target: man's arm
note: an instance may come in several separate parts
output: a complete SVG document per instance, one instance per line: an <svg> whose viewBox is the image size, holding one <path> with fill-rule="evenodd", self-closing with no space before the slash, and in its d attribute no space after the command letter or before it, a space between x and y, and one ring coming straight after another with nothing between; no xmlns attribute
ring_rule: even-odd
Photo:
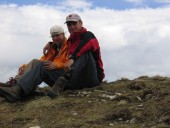
<svg viewBox="0 0 170 128"><path fill-rule="evenodd" d="M48 54L50 47L51 46L53 42L48 42L43 49L43 54L46 55Z"/></svg>
<svg viewBox="0 0 170 128"><path fill-rule="evenodd" d="M90 40L95 39L96 39L96 38L93 33L92 33L88 31L84 33L83 33L80 39L80 42L74 52L70 55L69 54L69 59L73 59L74 60L82 54L88 51L93 49L94 45L90 43L94 43L92 42L90 42ZM97 42L93 42L95 43Z"/></svg>

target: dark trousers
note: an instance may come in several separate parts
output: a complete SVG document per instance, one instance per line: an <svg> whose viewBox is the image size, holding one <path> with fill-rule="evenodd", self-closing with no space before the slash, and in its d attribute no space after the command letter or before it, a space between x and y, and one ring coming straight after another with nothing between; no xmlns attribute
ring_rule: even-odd
<svg viewBox="0 0 170 128"><path fill-rule="evenodd" d="M64 74L64 70L60 69L54 70L48 70L45 68L44 67L44 62L39 62L36 66L27 73L20 79L17 82L24 91L24 94L27 95L28 95L34 91L38 85L42 83L43 81L49 85L52 86L58 78Z"/></svg>
<svg viewBox="0 0 170 128"><path fill-rule="evenodd" d="M88 87L93 87L99 85L101 82L98 77L97 72L96 64L94 59L91 53L92 52L89 52L85 53L78 58L74 63L71 68L73 69L70 71L71 77L68 81L68 86L67 84L66 88L71 89L80 89Z"/></svg>
<svg viewBox="0 0 170 128"><path fill-rule="evenodd" d="M96 64L92 55L91 52L87 52L79 57L74 63L72 66L72 70L70 71L71 75L70 79L68 79L68 83L66 87L66 89L80 89L88 87L93 87L98 85L102 82L98 79L97 73ZM61 70L46 70L48 69L44 68L44 64L43 62L39 62L36 66L27 73L20 79L17 82L24 91L24 95L28 95L34 91L38 85L42 83L43 81L49 85L52 86L57 80L60 76L64 76L64 70L60 69Z"/></svg>

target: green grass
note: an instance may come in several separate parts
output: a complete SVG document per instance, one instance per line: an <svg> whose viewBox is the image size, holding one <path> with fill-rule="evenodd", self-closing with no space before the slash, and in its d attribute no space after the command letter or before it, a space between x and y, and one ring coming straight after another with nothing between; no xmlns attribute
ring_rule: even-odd
<svg viewBox="0 0 170 128"><path fill-rule="evenodd" d="M125 78L109 83L103 81L102 85L94 88L72 91L67 91L61 96L53 100L48 97L44 96L34 96L24 101L17 102L12 104L7 102L2 98L0 96L0 128L28 128L32 126L39 126L42 128L108 128L112 127L117 128L148 128L152 127L157 128L166 128L170 127L170 78L166 77L157 76L153 77L143 76L133 80L129 80ZM39 90L44 91L49 88L39 88Z"/></svg>

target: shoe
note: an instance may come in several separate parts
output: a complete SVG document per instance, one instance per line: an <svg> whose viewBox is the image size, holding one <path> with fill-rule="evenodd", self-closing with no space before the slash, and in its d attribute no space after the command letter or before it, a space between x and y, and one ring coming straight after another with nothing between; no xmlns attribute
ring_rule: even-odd
<svg viewBox="0 0 170 128"><path fill-rule="evenodd" d="M20 95L21 91L21 87L18 85L14 85L16 86L8 87L0 87L0 95L2 96L8 101L12 103L19 101L21 99Z"/></svg>
<svg viewBox="0 0 170 128"><path fill-rule="evenodd" d="M12 77L11 77L8 79L10 80L5 83L0 82L0 87L11 87L15 85L16 85L17 81Z"/></svg>
<svg viewBox="0 0 170 128"><path fill-rule="evenodd" d="M49 96L51 98L55 98L59 96L63 93L64 89L66 86L68 82L68 80L67 80L63 77L59 77L57 81L55 83L52 88L53 89L47 92L47 96Z"/></svg>

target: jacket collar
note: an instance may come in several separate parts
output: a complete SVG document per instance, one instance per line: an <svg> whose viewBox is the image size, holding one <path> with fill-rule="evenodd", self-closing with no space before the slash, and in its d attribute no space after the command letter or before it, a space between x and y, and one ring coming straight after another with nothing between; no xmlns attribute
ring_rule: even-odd
<svg viewBox="0 0 170 128"><path fill-rule="evenodd" d="M87 31L87 29L83 27L82 26L82 30L79 32L74 32L74 33L70 35L69 40L74 40L78 38L78 36L79 38L81 34Z"/></svg>
<svg viewBox="0 0 170 128"><path fill-rule="evenodd" d="M60 48L64 46L67 40L67 38L65 36L62 44L63 45L58 45L55 43L52 44L52 48L53 47L55 51L59 51Z"/></svg>

